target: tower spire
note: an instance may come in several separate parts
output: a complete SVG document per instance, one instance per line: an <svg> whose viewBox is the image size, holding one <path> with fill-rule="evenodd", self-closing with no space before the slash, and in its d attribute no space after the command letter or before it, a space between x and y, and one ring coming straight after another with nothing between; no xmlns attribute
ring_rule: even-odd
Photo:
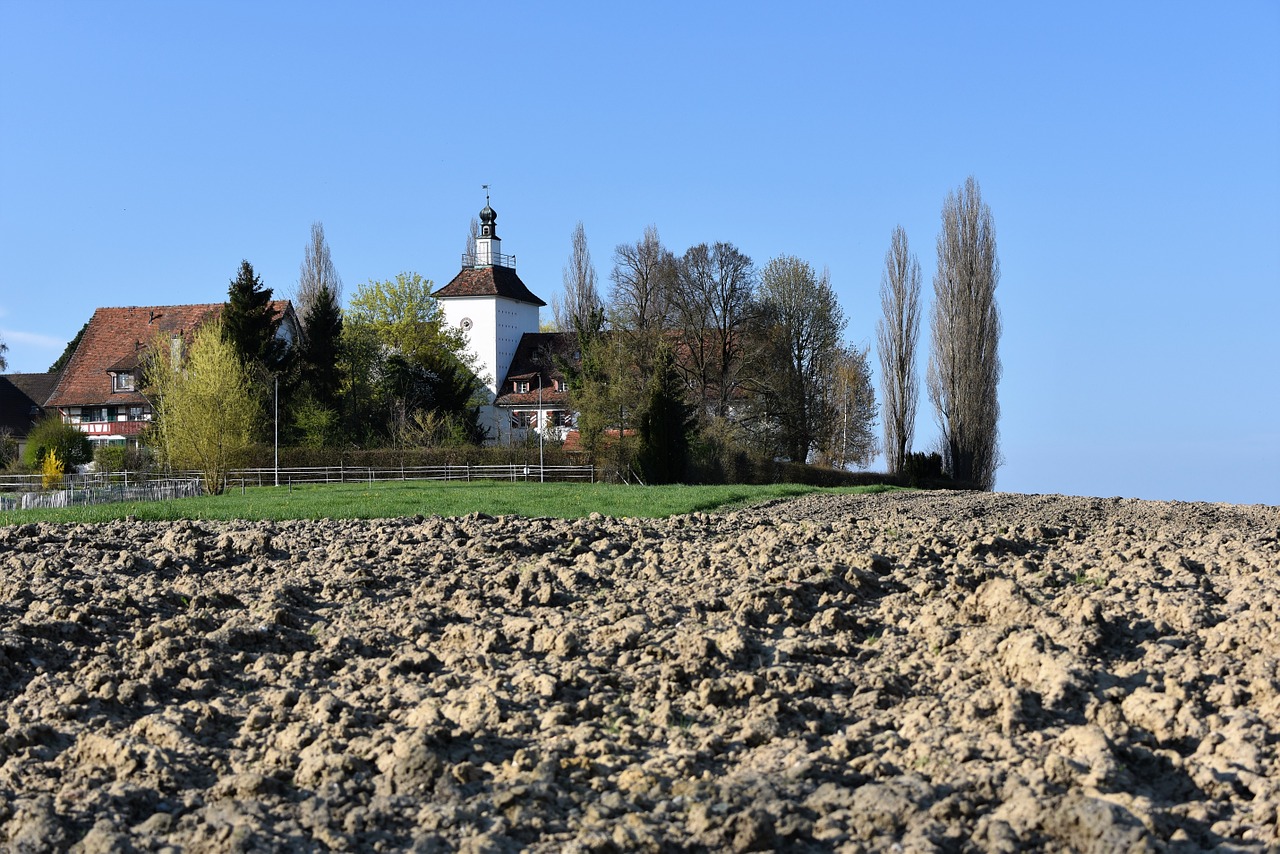
<svg viewBox="0 0 1280 854"><path fill-rule="evenodd" d="M496 213L489 204L489 184L482 185L486 195L486 204L479 214L480 224L480 231L475 243L475 266L480 267L501 264L500 241L496 233Z"/></svg>

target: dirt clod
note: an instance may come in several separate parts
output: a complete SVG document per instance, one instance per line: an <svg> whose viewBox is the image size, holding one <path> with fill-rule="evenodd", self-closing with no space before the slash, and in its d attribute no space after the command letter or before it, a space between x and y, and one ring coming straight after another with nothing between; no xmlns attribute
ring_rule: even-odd
<svg viewBox="0 0 1280 854"><path fill-rule="evenodd" d="M1275 850L1280 847L1280 508L994 494L902 493L877 496L813 496L722 515L698 514L662 521L592 517L570 522L475 515L360 522L31 524L0 529L0 850L443 850L1024 851Z"/></svg>

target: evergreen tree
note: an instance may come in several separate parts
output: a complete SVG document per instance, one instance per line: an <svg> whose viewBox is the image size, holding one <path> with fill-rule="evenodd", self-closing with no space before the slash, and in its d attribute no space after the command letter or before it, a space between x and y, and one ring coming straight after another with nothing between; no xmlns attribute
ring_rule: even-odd
<svg viewBox="0 0 1280 854"><path fill-rule="evenodd" d="M305 318L306 337L301 348L301 367L303 381L313 399L328 410L336 406L341 378L338 365L343 327L343 315L327 286L322 285Z"/></svg>
<svg viewBox="0 0 1280 854"><path fill-rule="evenodd" d="M48 373L59 373L67 364L77 348L89 324L86 322L81 328L74 338L69 342L61 355L50 367ZM3 345L0 343L0 353L3 349Z"/></svg>
<svg viewBox="0 0 1280 854"><path fill-rule="evenodd" d="M684 480L689 455L690 435L693 425L693 409L685 400L685 384L681 378L671 347L665 343L660 345L655 357L654 372L648 385L646 404L639 420L640 449L638 462L647 482L651 484L675 483Z"/></svg>
<svg viewBox="0 0 1280 854"><path fill-rule="evenodd" d="M276 318L272 302L273 290L265 287L247 260L243 260L237 277L230 283L228 300L222 316L223 338L234 346L237 354L247 367L274 374L284 367L286 347L277 337L280 320Z"/></svg>

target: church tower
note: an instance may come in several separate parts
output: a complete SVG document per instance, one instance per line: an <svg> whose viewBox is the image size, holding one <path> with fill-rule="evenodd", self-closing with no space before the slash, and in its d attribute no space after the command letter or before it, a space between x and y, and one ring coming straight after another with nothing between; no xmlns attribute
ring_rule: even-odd
<svg viewBox="0 0 1280 854"><path fill-rule="evenodd" d="M469 351L477 357L478 369L487 386L487 405L481 408L480 421L494 441L506 432L498 422L499 411L492 405L499 392L498 384L504 380L523 334L539 332L539 309L547 304L531 292L515 272L516 257L501 254L501 242L496 232L497 213L491 208L486 193L486 204L480 213L480 232L475 241L474 251L463 256L461 271L446 285L433 294L439 300L447 323L463 331L467 338Z"/></svg>

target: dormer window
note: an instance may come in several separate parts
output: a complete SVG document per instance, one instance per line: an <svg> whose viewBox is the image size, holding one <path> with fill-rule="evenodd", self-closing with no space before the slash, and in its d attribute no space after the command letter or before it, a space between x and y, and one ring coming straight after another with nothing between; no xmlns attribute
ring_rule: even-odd
<svg viewBox="0 0 1280 854"><path fill-rule="evenodd" d="M122 392L133 391L135 388L135 378L133 372L128 371L112 372L113 387L112 388L113 392Z"/></svg>
<svg viewBox="0 0 1280 854"><path fill-rule="evenodd" d="M514 389L516 393L528 393L530 390L530 381L514 381Z"/></svg>

